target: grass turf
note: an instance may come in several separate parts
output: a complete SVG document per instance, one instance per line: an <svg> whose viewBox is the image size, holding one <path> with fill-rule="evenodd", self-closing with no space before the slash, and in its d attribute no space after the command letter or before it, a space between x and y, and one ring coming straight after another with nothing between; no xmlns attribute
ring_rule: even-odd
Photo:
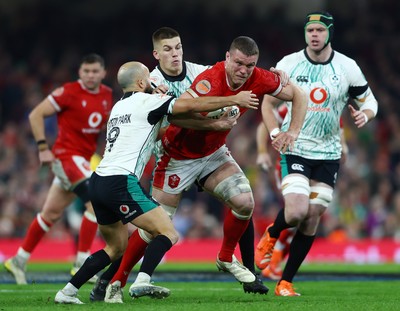
<svg viewBox="0 0 400 311"><path fill-rule="evenodd" d="M4 284L0 284L0 310L70 310L74 309L87 310L124 310L128 309L146 311L186 311L253 310L257 311L262 310L322 310L326 311L335 310L399 310L399 304L400 300L393 289L400 287L400 281L387 281L383 282L369 281L347 281L343 282L331 281L318 282L309 281L296 284L302 296L298 297L280 297L274 296L273 291L275 283L271 282L264 282L271 290L267 295L244 294L240 284L236 282L161 282L157 284L171 289L172 295L166 299L160 300L144 297L132 300L128 294L128 285L125 289L124 305L116 305L101 303L90 303L89 296L92 285L84 285L79 292L79 297L86 305L57 305L53 303L55 294L64 285L58 284L34 284L27 286Z"/></svg>
<svg viewBox="0 0 400 311"><path fill-rule="evenodd" d="M64 284L32 284L25 286L10 284L0 284L0 311L7 310L70 310L80 308L80 310L121 310L126 308L143 311L153 310L160 311L184 311L255 310L321 310L326 311L335 310L399 310L400 297L395 293L400 284L400 277L393 280L344 280L337 281L323 280L295 281L296 290L303 295L299 297L276 297L273 292L276 282L268 281L263 281L270 289L268 295L245 294L240 284L234 281L230 282L160 282L156 284L170 288L172 295L165 300L155 300L145 297L133 300L128 295L128 285L125 289L124 305L114 305L102 303L90 303L88 295L93 285L84 285L79 292L79 297L86 305L54 305L54 297L56 293ZM303 264L299 273L331 273L348 274L361 273L366 274L399 275L399 267L395 264L354 265L350 264L316 264ZM157 272L186 271L195 272L208 271L216 271L215 265L211 263L168 263L159 265ZM71 263L29 263L28 270L34 272L46 272L69 271ZM5 273L3 266L0 273Z"/></svg>

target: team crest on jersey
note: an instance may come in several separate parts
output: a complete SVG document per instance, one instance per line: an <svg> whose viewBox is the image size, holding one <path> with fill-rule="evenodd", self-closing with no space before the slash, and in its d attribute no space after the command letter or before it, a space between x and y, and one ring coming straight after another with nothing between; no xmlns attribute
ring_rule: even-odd
<svg viewBox="0 0 400 311"><path fill-rule="evenodd" d="M52 95L58 97L56 96L60 96L62 95L64 91L64 87L60 87L56 89L52 92Z"/></svg>
<svg viewBox="0 0 400 311"><path fill-rule="evenodd" d="M198 93L203 95L208 93L211 89L211 85L209 81L205 80L201 80L196 84L195 88Z"/></svg>
<svg viewBox="0 0 400 311"><path fill-rule="evenodd" d="M175 188L179 185L180 179L180 177L178 175L174 174L170 176L169 176L168 180L168 184L171 188Z"/></svg>
<svg viewBox="0 0 400 311"><path fill-rule="evenodd" d="M128 214L129 212L129 206L125 205L120 205L119 209L122 214Z"/></svg>
<svg viewBox="0 0 400 311"><path fill-rule="evenodd" d="M333 86L335 86L339 85L340 81L340 76L336 74L332 74L331 76L330 74L330 81Z"/></svg>

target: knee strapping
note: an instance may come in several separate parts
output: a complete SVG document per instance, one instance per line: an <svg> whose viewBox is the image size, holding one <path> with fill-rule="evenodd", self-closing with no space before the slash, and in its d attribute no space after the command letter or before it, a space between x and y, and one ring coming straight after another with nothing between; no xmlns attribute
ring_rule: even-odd
<svg viewBox="0 0 400 311"><path fill-rule="evenodd" d="M97 223L97 219L95 215L88 211L86 211L85 210L84 215L88 220L92 222Z"/></svg>
<svg viewBox="0 0 400 311"><path fill-rule="evenodd" d="M248 180L242 172L240 173L236 173L222 181L215 187L214 192L215 194L225 201L229 201L233 197L238 195L242 193L247 193L252 191Z"/></svg>
<svg viewBox="0 0 400 311"><path fill-rule="evenodd" d="M310 204L319 204L328 207L330 202L332 201L333 195L333 189L324 187L314 186L315 187L311 187L310 200Z"/></svg>
<svg viewBox="0 0 400 311"><path fill-rule="evenodd" d="M176 212L176 207L169 206L164 204L160 204L160 205L166 212L170 218L172 221L172 219ZM148 245L152 240L152 238L149 233L148 233L142 229L139 228L138 231L139 235L143 241L145 241Z"/></svg>
<svg viewBox="0 0 400 311"><path fill-rule="evenodd" d="M310 192L310 187L308 182L305 178L298 176L288 176L283 179L282 184L282 194L285 195L289 193L294 193L303 194L307 196L309 196Z"/></svg>
<svg viewBox="0 0 400 311"><path fill-rule="evenodd" d="M161 207L163 208L170 218L172 221L173 216L175 215L176 211L177 208L172 206L169 206L164 204L160 204Z"/></svg>
<svg viewBox="0 0 400 311"><path fill-rule="evenodd" d="M152 238L147 235L151 235L142 229L138 228L138 231L140 238L148 244L152 241Z"/></svg>

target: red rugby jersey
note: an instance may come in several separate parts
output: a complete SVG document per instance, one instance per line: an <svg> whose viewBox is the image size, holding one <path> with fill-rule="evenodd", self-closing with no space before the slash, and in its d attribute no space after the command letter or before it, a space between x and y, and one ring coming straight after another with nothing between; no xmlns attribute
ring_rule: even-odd
<svg viewBox="0 0 400 311"><path fill-rule="evenodd" d="M253 91L261 101L264 94L268 94L275 95L279 93L282 87L280 83L280 78L276 74L258 67L255 68L252 74L246 82L238 89L232 90L227 83L224 62L218 62L212 67L199 74L196 78L191 86L191 92L198 96L227 96L234 95L242 91ZM163 144L166 152L172 157L176 159L191 159L203 157L209 155L225 144L226 137L230 131L208 131L187 129L171 124L168 128L163 138ZM241 115L248 110L244 108L240 108Z"/></svg>
<svg viewBox="0 0 400 311"><path fill-rule="evenodd" d="M56 157L75 155L79 155L89 160L96 150L99 135L102 128L106 123L110 113L112 105L112 90L108 86L101 84L98 92L92 92L86 89L80 80L67 83L53 91L48 97L55 108L57 112L58 135L52 149L53 152Z"/></svg>

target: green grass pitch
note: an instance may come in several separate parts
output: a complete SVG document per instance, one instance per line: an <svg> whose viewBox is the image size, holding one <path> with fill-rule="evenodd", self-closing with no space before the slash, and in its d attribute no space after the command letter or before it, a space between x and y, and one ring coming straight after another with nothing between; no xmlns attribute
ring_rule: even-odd
<svg viewBox="0 0 400 311"><path fill-rule="evenodd" d="M400 297L397 292L400 287L399 265L347 265L333 264L311 265L307 264L302 267L300 274L311 273L311 277L294 282L296 289L303 295L299 297L276 297L273 293L275 282L267 280L263 281L270 289L268 295L245 294L240 284L234 280L225 282L193 282L189 281L175 282L157 282L157 284L171 289L171 296L162 300L152 299L145 297L138 299L131 299L128 294L129 283L124 290L124 305L116 305L101 303L91 303L88 296L93 285L84 285L79 292L79 297L86 305L54 305L54 297L57 291L63 287L64 283L19 285L7 283L0 284L0 311L7 310L101 310L180 311L215 311L224 310L231 311L238 310L242 311L251 310L259 311L270 310L322 310L326 311L335 310L400 310ZM165 264L160 266L158 271L211 271L215 271L215 266L211 264L180 264ZM64 271L69 269L70 265L62 264L29 264L28 271ZM340 281L324 280L314 280L313 276L327 273L337 273L342 276ZM350 276L356 273L366 276L370 275L393 276L393 278L366 277L364 281ZM2 266L0 273L6 273ZM344 277L349 273L349 278Z"/></svg>

